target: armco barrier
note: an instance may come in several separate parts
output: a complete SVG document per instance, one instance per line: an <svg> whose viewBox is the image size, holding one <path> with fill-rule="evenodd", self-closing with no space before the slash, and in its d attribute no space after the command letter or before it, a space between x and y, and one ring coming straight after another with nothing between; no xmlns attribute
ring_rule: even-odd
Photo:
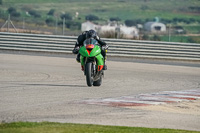
<svg viewBox="0 0 200 133"><path fill-rule="evenodd" d="M171 42L139 41L135 40L115 39L108 39L104 38L103 40L105 40L109 45L108 56L127 57L141 58L164 59L181 60L196 61L200 61L200 44L190 43L177 43ZM0 32L0 49L3 50L15 50L26 51L45 52L68 53L72 53L72 50L76 41L77 37L73 36L66 36L48 35L34 34L12 33Z"/></svg>

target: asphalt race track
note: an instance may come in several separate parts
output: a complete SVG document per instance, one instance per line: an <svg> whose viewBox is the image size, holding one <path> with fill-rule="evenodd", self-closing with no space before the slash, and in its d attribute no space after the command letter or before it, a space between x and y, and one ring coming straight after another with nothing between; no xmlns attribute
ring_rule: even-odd
<svg viewBox="0 0 200 133"><path fill-rule="evenodd" d="M138 61L127 61L121 62L118 60L107 60L108 69L105 73L102 86L98 87L87 87L84 75L81 70L80 64L77 63L74 58L47 56L36 56L36 53L32 55L20 54L13 54L0 52L0 122L27 121L48 121L74 123L83 123L107 125L133 126L159 128L170 128L177 129L196 130L200 131L200 105L194 103L200 103L199 99L192 101L186 101L169 104L165 106L155 105L144 108L140 106L127 107L115 106L107 106L95 104L88 104L83 102L87 100L113 98L153 93L168 91L200 90L200 68L198 63L192 65L185 63L181 64L161 63L146 63ZM194 109L189 105L194 105ZM150 109L152 108L160 108L158 109Z"/></svg>

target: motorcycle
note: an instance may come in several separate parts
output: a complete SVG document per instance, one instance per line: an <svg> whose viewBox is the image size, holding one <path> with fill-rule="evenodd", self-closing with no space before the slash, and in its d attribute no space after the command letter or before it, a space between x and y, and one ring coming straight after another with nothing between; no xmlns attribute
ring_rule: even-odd
<svg viewBox="0 0 200 133"><path fill-rule="evenodd" d="M101 53L101 48L97 41L98 40L96 40L92 38L88 38L90 39L86 39L83 44L84 44L79 50L80 56L80 60L82 68L83 72L84 70L84 74L86 77L86 81L88 86L91 87L92 85L95 86L100 86L102 82L102 78L104 74L103 68L104 64L104 58Z"/></svg>

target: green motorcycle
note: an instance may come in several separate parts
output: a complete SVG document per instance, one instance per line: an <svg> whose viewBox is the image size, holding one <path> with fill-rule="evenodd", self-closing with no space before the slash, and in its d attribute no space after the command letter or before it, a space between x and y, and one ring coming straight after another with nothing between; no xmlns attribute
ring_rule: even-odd
<svg viewBox="0 0 200 133"><path fill-rule="evenodd" d="M84 41L84 46L82 46L79 50L80 56L81 54L80 59L81 65L84 71L86 78L87 85L91 87L92 85L95 86L100 86L102 82L102 78L104 74L103 70L104 62L104 58L101 53L101 48L97 41L98 40L92 39L94 38L89 38Z"/></svg>

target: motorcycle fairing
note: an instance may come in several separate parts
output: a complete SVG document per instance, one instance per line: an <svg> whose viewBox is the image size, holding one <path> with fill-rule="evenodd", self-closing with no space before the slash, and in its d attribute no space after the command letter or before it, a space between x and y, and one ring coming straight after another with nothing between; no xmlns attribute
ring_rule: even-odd
<svg viewBox="0 0 200 133"><path fill-rule="evenodd" d="M99 54L95 56L97 62L98 70L98 71L102 70L102 69L104 65L104 59L102 55L100 54ZM84 66L85 65L85 61L87 58L87 61L94 61L96 60L92 57L85 57L81 55L80 58L81 66Z"/></svg>
<svg viewBox="0 0 200 133"><path fill-rule="evenodd" d="M79 53L84 56L87 57L93 57L101 53L101 50L99 46L97 45L95 45L94 48L90 49L86 49L86 47L84 47L84 46L80 48ZM89 52L88 53L88 51L89 51Z"/></svg>

